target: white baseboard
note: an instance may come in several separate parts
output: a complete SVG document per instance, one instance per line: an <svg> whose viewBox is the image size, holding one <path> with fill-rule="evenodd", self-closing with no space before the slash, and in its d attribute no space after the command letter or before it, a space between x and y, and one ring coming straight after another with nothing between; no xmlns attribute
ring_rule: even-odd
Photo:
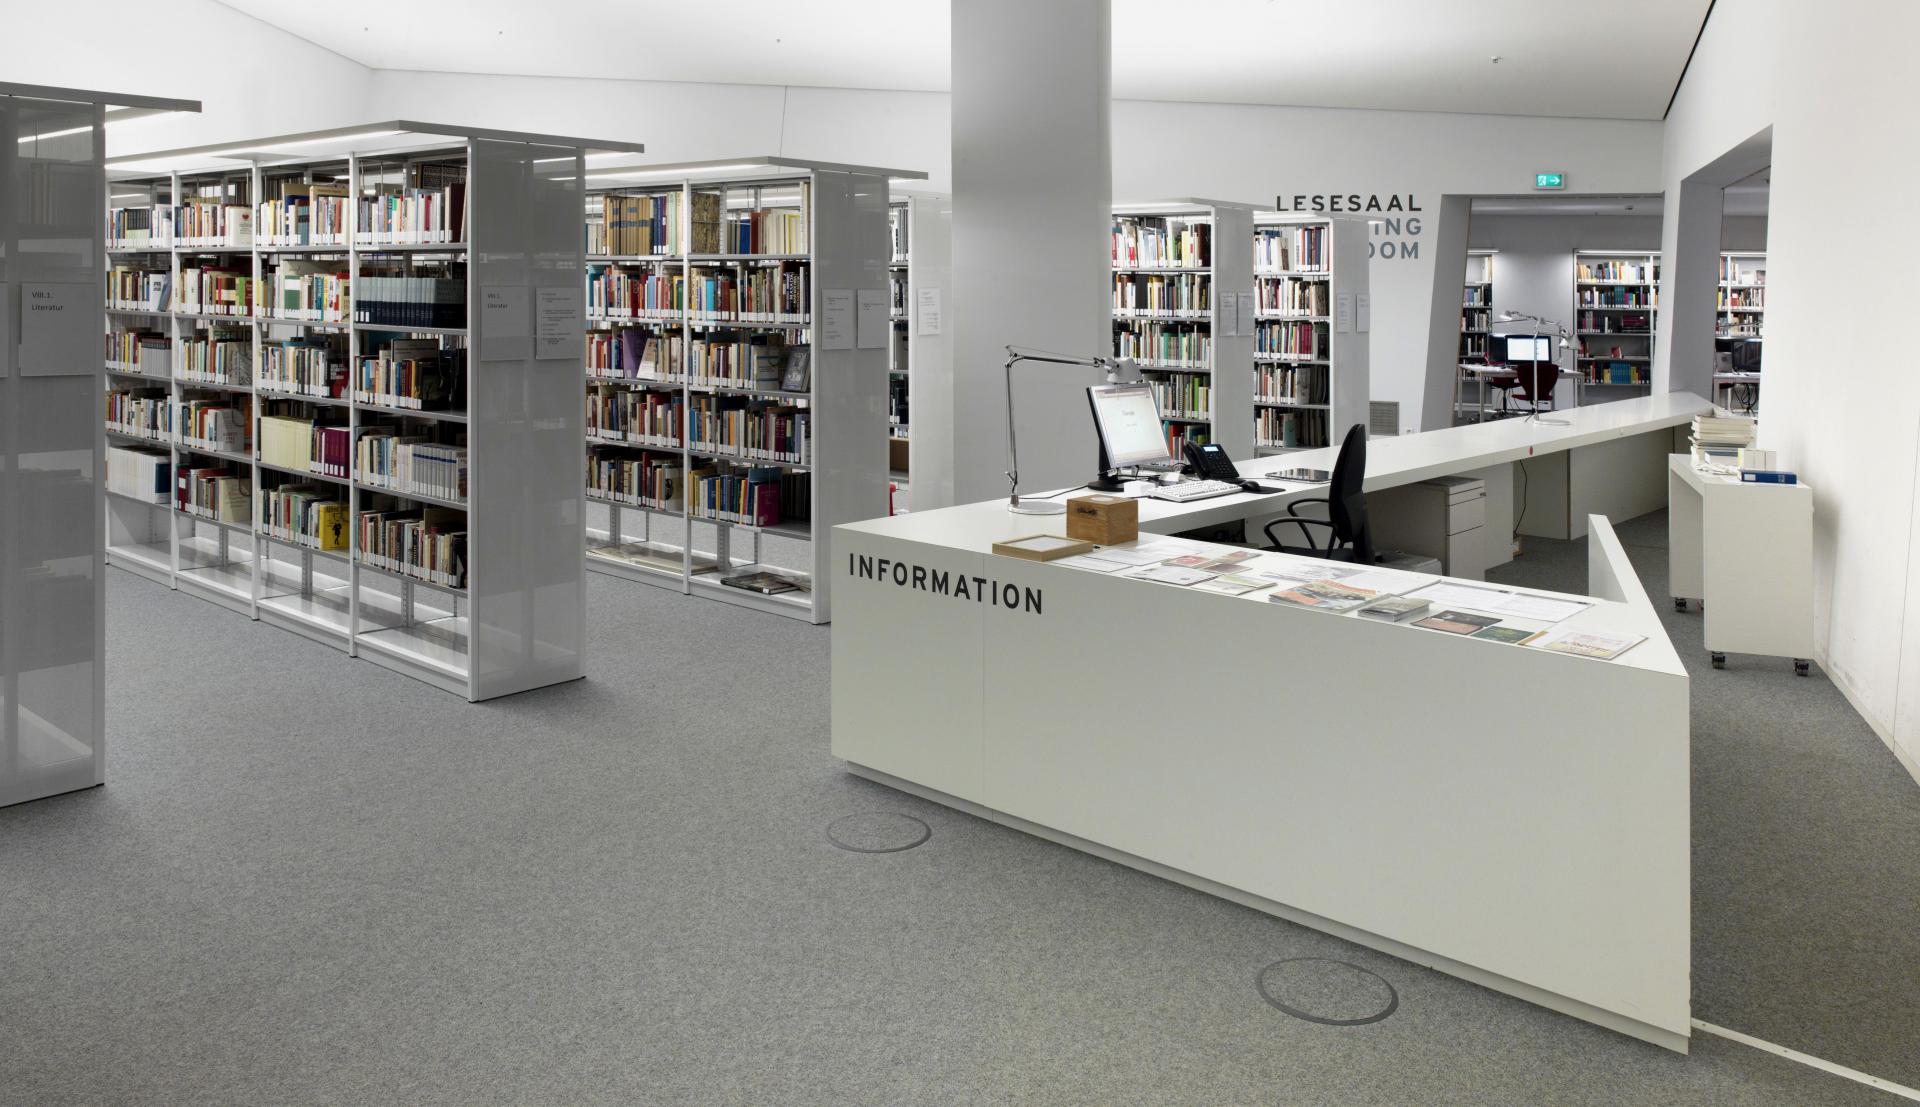
<svg viewBox="0 0 1920 1107"><path fill-rule="evenodd" d="M1920 786L1920 763L1895 740L1892 726L1884 724L1864 706L1864 698L1845 676L1830 665L1826 656L1818 656L1817 659L1823 671L1860 717L1881 740L1914 780Z"/></svg>

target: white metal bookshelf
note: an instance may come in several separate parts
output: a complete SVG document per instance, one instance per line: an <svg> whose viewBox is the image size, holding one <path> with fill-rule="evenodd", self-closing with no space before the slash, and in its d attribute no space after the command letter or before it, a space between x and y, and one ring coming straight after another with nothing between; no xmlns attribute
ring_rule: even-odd
<svg viewBox="0 0 1920 1107"><path fill-rule="evenodd" d="M1728 348L1764 339L1766 275L1766 254L1762 251L1726 251L1721 254L1719 278L1716 336ZM1714 400L1731 408L1748 412L1756 411L1759 403L1760 370L1722 369L1716 365L1713 380Z"/></svg>
<svg viewBox="0 0 1920 1107"><path fill-rule="evenodd" d="M714 163L594 168L585 209L588 244L587 496L595 511L586 533L586 565L595 570L816 623L830 619L827 535L836 524L886 515L888 508L888 364L895 329L888 308L889 178L921 178L922 173L762 156ZM647 212L646 239L624 238L607 220L609 213ZM645 253L616 251L644 240ZM788 374L803 359L804 377Z"/></svg>
<svg viewBox="0 0 1920 1107"><path fill-rule="evenodd" d="M105 180L103 160L107 128L120 121L180 111L199 111L198 102L0 82L0 807L103 784L106 778L104 504L111 477L100 419L101 368L98 362L104 230L99 203Z"/></svg>
<svg viewBox="0 0 1920 1107"><path fill-rule="evenodd" d="M930 381L929 390L945 379L951 368L951 329L947 322L945 297L951 285L952 200L950 196L894 190L889 215L891 250L889 261L890 306L892 331L888 360L889 465L897 485L912 481L911 401L916 380ZM904 510L896 495L894 510Z"/></svg>
<svg viewBox="0 0 1920 1107"><path fill-rule="evenodd" d="M476 701L575 679L583 674L585 589L578 553L584 509L578 476L582 412L571 396L583 345L578 231L586 153L638 153L639 145L401 121L115 158L108 225L145 222L144 237L109 239L109 262L150 276L144 301L116 302L109 283L108 392L142 388L165 405L154 434L108 433L166 468L164 491L108 497L109 562ZM133 329L149 332L140 359L115 358Z"/></svg>
<svg viewBox="0 0 1920 1107"><path fill-rule="evenodd" d="M1205 199L1183 199L1115 206L1112 238L1114 355L1134 358L1157 393L1170 450L1177 456L1184 442L1216 442L1232 456L1253 456L1251 376L1239 370L1252 362L1253 344L1252 302L1252 206Z"/></svg>
<svg viewBox="0 0 1920 1107"><path fill-rule="evenodd" d="M1621 390L1650 390L1659 296L1660 252L1639 251L1578 250L1573 253L1576 367L1582 394L1598 391L1603 399L1617 398Z"/></svg>
<svg viewBox="0 0 1920 1107"><path fill-rule="evenodd" d="M1481 360L1487 358L1492 321L1494 257L1495 251L1488 249L1469 250L1465 278L1463 284L1460 361Z"/></svg>
<svg viewBox="0 0 1920 1107"><path fill-rule="evenodd" d="M1361 220L1262 214L1255 215L1252 232L1257 309L1253 355L1254 448L1263 455L1339 444L1351 425L1367 425L1369 393L1368 224Z"/></svg>

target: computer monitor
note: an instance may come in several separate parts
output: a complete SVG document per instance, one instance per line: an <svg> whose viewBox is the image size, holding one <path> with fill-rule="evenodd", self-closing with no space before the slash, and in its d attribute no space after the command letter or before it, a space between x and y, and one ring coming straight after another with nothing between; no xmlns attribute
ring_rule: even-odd
<svg viewBox="0 0 1920 1107"><path fill-rule="evenodd" d="M1505 347L1505 359L1506 363L1549 362L1554 361L1553 348L1553 339L1548 336L1518 335L1503 336Z"/></svg>
<svg viewBox="0 0 1920 1107"><path fill-rule="evenodd" d="M1122 467L1173 461L1153 389L1147 384L1092 386L1087 390L1101 446L1101 465L1104 473Z"/></svg>

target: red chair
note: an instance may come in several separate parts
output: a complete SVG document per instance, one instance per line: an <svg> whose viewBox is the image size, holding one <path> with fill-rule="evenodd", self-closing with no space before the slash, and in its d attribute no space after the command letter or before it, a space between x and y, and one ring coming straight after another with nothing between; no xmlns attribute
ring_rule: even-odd
<svg viewBox="0 0 1920 1107"><path fill-rule="evenodd" d="M1554 408L1553 394L1560 375L1558 363L1548 362L1514 363L1515 381L1514 387L1519 398L1526 402L1530 411L1538 412L1542 403L1548 411Z"/></svg>

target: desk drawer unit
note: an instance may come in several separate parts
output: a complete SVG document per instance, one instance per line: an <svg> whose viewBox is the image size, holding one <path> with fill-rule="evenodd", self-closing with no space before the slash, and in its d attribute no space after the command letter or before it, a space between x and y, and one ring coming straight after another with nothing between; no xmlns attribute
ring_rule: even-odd
<svg viewBox="0 0 1920 1107"><path fill-rule="evenodd" d="M1483 580L1488 561L1485 533L1487 492L1484 480L1466 477L1443 477L1373 493L1368 498L1368 516L1377 548L1417 553L1440 560L1447 575Z"/></svg>

